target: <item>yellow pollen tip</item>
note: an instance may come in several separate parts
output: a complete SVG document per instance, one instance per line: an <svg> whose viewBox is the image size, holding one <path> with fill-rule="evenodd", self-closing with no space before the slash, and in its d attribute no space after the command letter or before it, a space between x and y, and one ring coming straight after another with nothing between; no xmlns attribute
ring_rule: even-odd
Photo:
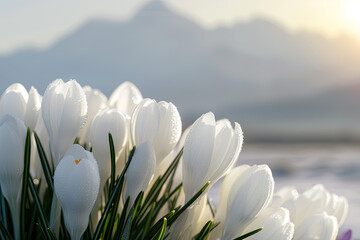
<svg viewBox="0 0 360 240"><path fill-rule="evenodd" d="M75 160L76 165L83 159L80 158L79 160Z"/></svg>

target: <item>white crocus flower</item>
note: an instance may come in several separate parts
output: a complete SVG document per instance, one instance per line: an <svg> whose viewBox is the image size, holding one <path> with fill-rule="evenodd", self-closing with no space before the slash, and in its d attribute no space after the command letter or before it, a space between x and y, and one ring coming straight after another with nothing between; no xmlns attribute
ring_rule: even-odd
<svg viewBox="0 0 360 240"><path fill-rule="evenodd" d="M265 240L263 239L272 240L292 240L294 233L294 223L290 222L289 211L284 208L267 208L262 211L246 228L242 233L245 234L260 228L264 228L259 232L252 236L247 239L251 240Z"/></svg>
<svg viewBox="0 0 360 240"><path fill-rule="evenodd" d="M129 196L130 198L129 207L135 202L136 198L141 191L145 191L148 187L154 175L156 167L156 159L154 150L152 144L148 141L137 146L126 174L125 193L123 196L124 203Z"/></svg>
<svg viewBox="0 0 360 240"><path fill-rule="evenodd" d="M131 116L135 108L143 99L143 98L140 91L139 90L133 83L129 82L124 82L116 88L109 98L109 103L110 107L114 108L120 111L125 114L129 117Z"/></svg>
<svg viewBox="0 0 360 240"><path fill-rule="evenodd" d="M100 182L99 170L96 161L91 153L85 150L79 145L72 145L59 163L54 175L54 186L56 195L63 210L65 225L72 239L79 240L87 227L90 213L94 205L98 195Z"/></svg>
<svg viewBox="0 0 360 240"><path fill-rule="evenodd" d="M217 230L219 234L214 236L216 237L220 234L222 239L226 240L235 238L240 236L244 229L258 214L261 210L266 208L270 202L272 198L274 186L274 182L270 168L266 165L256 165L254 166L242 165L231 170L229 174L225 178L222 184L221 188L219 205L215 217L215 222L219 222L221 223Z"/></svg>
<svg viewBox="0 0 360 240"><path fill-rule="evenodd" d="M336 194L332 194L327 191L322 184L318 184L302 193L295 201L295 212L293 212L295 225L298 226L306 218L316 213L326 212L329 215L334 215L337 219L339 226L342 225L347 215L348 209L348 203L346 198L337 196Z"/></svg>
<svg viewBox="0 0 360 240"><path fill-rule="evenodd" d="M31 130L34 130L37 121L41 106L41 98L37 91L34 87L31 87L29 94L23 85L18 83L15 83L8 87L4 92L1 97L0 104L0 119L7 114L11 115L19 119L24 121L25 126L30 127Z"/></svg>
<svg viewBox="0 0 360 240"><path fill-rule="evenodd" d="M15 239L19 239L19 232L20 204L22 179L24 164L24 153L27 130L23 122L17 118L10 115L5 115L0 122L0 150L1 154L0 161L0 181L2 194L8 202L11 211L15 234Z"/></svg>
<svg viewBox="0 0 360 240"><path fill-rule="evenodd" d="M239 124L235 122L235 128L233 129L230 122L226 119L215 122L215 117L213 113L208 113L201 116L192 126L185 141L183 157L183 187L187 201L204 185L209 181L213 184L230 170L236 161L241 150L243 140L243 136L241 128Z"/></svg>
<svg viewBox="0 0 360 240"><path fill-rule="evenodd" d="M93 121L90 128L90 141L95 158L97 160L100 172L101 183L100 186L101 192L103 188L105 183L111 174L111 160L109 140L109 133L111 133L113 139L115 150L116 157L118 156L123 148L125 144L127 138L127 134L126 121L124 114L114 109L109 110L105 110L98 112Z"/></svg>
<svg viewBox="0 0 360 240"><path fill-rule="evenodd" d="M86 119L87 113L87 105L85 93L79 84L75 80L71 80L65 83L61 79L57 79L48 86L44 94L42 102L42 116L49 135L50 145L54 167L55 168L60 160L64 155L66 151L73 143Z"/></svg>
<svg viewBox="0 0 360 240"><path fill-rule="evenodd" d="M88 111L86 121L80 132L78 136L81 144L89 142L89 132L88 130L94 118L98 112L107 108L107 98L100 90L91 88L90 86L84 86L83 89L86 96Z"/></svg>
<svg viewBox="0 0 360 240"><path fill-rule="evenodd" d="M296 227L294 236L293 240L335 240L338 230L338 225L337 220L334 216L330 216L324 212L323 213L319 213L312 215L308 217L300 224Z"/></svg>
<svg viewBox="0 0 360 240"><path fill-rule="evenodd" d="M131 118L131 132L133 144L138 145L148 141L153 144L158 166L162 161L171 151L177 143L181 135L181 119L178 110L172 103L164 102L163 101L158 103L154 100L150 99L144 99L135 109Z"/></svg>

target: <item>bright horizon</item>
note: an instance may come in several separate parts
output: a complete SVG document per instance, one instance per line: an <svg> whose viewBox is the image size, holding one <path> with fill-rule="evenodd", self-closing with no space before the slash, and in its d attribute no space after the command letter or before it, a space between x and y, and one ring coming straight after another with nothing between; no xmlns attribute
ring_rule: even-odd
<svg viewBox="0 0 360 240"><path fill-rule="evenodd" d="M291 31L310 31L320 33L331 37L335 37L340 34L353 34L360 37L360 5L360 0L320 0L316 1L308 0L291 0L287 1L277 0L254 0L245 2L234 0L219 1L215 0L187 0L181 1L171 0L162 1L172 10L192 20L205 28L214 28L220 26L232 25L259 17L264 17L282 25ZM42 47L48 46L60 37L75 29L87 21L94 18L104 18L114 20L125 20L131 18L140 8L152 0L133 0L89 2L84 0L74 2L69 0L58 2L50 2L43 0L33 2L20 0L2 2L0 8L0 30L1 34L0 43L0 54L10 53L20 48L29 46Z"/></svg>

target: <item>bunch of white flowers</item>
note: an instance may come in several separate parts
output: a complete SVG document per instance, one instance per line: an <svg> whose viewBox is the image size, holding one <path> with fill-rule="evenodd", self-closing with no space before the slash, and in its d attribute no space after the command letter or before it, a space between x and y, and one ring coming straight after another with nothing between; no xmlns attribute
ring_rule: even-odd
<svg viewBox="0 0 360 240"><path fill-rule="evenodd" d="M172 103L143 98L137 87L129 82L122 83L112 94L109 99L101 92L88 86L82 87L74 80L66 82L59 79L51 83L41 97L33 86L29 92L20 84L13 84L3 92L0 102L0 239L30 239L34 238L55 239L251 239L311 239L334 240L347 214L348 204L345 198L330 193L320 184L300 194L292 187L287 187L274 194L274 182L270 168L266 165L242 165L234 168L243 144L243 135L240 125L225 119L216 121L213 113L202 114L182 135L182 124L179 112ZM223 176L219 205L215 209L207 195L209 189Z"/></svg>

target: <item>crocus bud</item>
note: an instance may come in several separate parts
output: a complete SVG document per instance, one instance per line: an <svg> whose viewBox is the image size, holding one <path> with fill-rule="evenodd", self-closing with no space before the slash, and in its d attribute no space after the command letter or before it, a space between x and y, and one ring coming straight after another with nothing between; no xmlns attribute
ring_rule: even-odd
<svg viewBox="0 0 360 240"><path fill-rule="evenodd" d="M84 149L79 145L72 145L59 163L54 175L54 186L56 195L63 210L65 225L72 239L79 240L87 227L90 213L96 201L99 190L100 178L97 163L92 154Z"/></svg>
<svg viewBox="0 0 360 240"><path fill-rule="evenodd" d="M66 151L73 143L86 119L87 113L87 105L85 93L79 84L75 80L71 80L65 83L60 79L57 79L48 86L44 94L42 102L42 116L49 135L50 145L54 166L55 168L60 160L64 155Z"/></svg>
<svg viewBox="0 0 360 240"><path fill-rule="evenodd" d="M109 99L109 105L113 108L114 108L123 113L127 116L131 116L135 108L143 99L143 98L140 91L139 90L133 83L129 82L124 82L117 87L111 95Z"/></svg>
<svg viewBox="0 0 360 240"><path fill-rule="evenodd" d="M18 239L19 230L20 204L21 191L23 170L24 166L24 155L25 143L27 131L23 121L10 115L5 115L0 122L0 150L1 154L0 161L0 181L2 193L8 202L11 211L16 239Z"/></svg>
<svg viewBox="0 0 360 240"><path fill-rule="evenodd" d="M233 239L240 236L244 229L258 214L261 210L266 208L272 198L274 187L274 182L270 168L266 165L258 165L253 166L243 165L233 169L225 178L222 184L221 188L219 205L215 217L215 222L221 222L219 229L221 233L221 239Z"/></svg>
<svg viewBox="0 0 360 240"><path fill-rule="evenodd" d="M145 191L148 187L154 175L156 167L156 162L155 153L152 146L151 142L145 142L145 143L138 145L133 156L126 175L125 193L123 196L124 203L129 196L130 198L130 207L134 202L138 194L142 191Z"/></svg>
<svg viewBox="0 0 360 240"><path fill-rule="evenodd" d="M100 172L101 182L100 186L101 192L106 180L110 177L111 171L111 160L109 140L109 133L111 133L113 139L115 151L117 157L124 146L127 136L126 120L124 115L120 112L114 109L111 110L104 110L98 113L95 117L91 125L90 132L90 140L94 155L96 160L97 160Z"/></svg>
<svg viewBox="0 0 360 240"><path fill-rule="evenodd" d="M322 213L318 213L310 216L305 219L301 224L297 225L295 231L293 240L315 239L324 240L335 240L338 231L338 227L337 220L334 216L330 216L324 212Z"/></svg>
<svg viewBox="0 0 360 240"><path fill-rule="evenodd" d="M293 238L294 230L294 225L291 221L290 223L289 212L286 208L267 208L262 211L246 228L242 233L245 234L260 228L264 228L259 232L249 238L249 239L254 240L265 240L263 239L272 240L290 240Z"/></svg>
<svg viewBox="0 0 360 240"><path fill-rule="evenodd" d="M86 96L88 111L86 121L84 125L80 131L79 135L78 135L80 143L84 143L89 142L89 132L88 130L96 114L100 111L106 108L107 108L107 98L100 90L94 89L93 89L89 86L84 86L83 89Z"/></svg>
<svg viewBox="0 0 360 240"><path fill-rule="evenodd" d="M242 147L243 139L242 131L239 124L235 122L235 129L232 128L231 123L227 120L222 120L215 123L215 117L213 113L207 113L198 118L191 128L185 141L183 159L183 187L187 201L208 181L209 181L213 184L226 173L231 169L237 159Z"/></svg>
<svg viewBox="0 0 360 240"><path fill-rule="evenodd" d="M167 156L177 143L181 135L181 119L178 110L172 103L162 102L157 103L155 100L148 99L144 99L135 109L131 118L131 129L132 139L135 145L138 145L148 141L153 144L158 165Z"/></svg>
<svg viewBox="0 0 360 240"><path fill-rule="evenodd" d="M8 87L4 92L1 97L0 104L0 119L7 114L11 115L18 118L18 119L23 120L26 126L30 127L30 129L34 130L38 117L41 105L41 98L37 91L34 87L31 87L29 94L22 84L16 83Z"/></svg>

